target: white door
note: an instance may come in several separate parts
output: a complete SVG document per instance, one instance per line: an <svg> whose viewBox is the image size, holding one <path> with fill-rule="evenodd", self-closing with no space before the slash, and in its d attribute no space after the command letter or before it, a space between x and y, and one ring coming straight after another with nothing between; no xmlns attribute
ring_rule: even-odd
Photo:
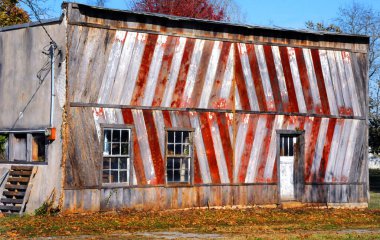
<svg viewBox="0 0 380 240"><path fill-rule="evenodd" d="M295 200L294 181L294 164L295 146L298 138L290 135L281 135L280 140L280 195L282 201L288 201Z"/></svg>

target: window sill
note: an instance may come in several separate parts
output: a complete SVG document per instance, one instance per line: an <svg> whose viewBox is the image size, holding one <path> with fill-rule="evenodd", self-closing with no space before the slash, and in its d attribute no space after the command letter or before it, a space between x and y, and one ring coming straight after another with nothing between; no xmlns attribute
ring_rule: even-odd
<svg viewBox="0 0 380 240"><path fill-rule="evenodd" d="M130 187L131 186L130 183L124 182L126 183L102 183L102 187L103 189L112 188Z"/></svg>
<svg viewBox="0 0 380 240"><path fill-rule="evenodd" d="M186 187L193 186L193 184L189 182L189 183L172 182L171 182L167 182L165 186L168 187Z"/></svg>
<svg viewBox="0 0 380 240"><path fill-rule="evenodd" d="M17 161L13 162L9 161L0 161L0 164L4 164L19 165L48 165L48 162L37 162L21 161Z"/></svg>

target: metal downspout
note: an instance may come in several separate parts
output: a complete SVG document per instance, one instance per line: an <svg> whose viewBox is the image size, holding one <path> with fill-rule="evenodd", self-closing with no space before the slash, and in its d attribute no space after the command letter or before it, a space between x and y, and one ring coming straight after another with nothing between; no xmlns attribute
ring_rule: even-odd
<svg viewBox="0 0 380 240"><path fill-rule="evenodd" d="M57 46L55 42L51 42L50 44L49 53L50 51L51 69L51 97L50 116L50 127L53 127L54 115L55 88L55 67L54 69L55 58L54 53Z"/></svg>

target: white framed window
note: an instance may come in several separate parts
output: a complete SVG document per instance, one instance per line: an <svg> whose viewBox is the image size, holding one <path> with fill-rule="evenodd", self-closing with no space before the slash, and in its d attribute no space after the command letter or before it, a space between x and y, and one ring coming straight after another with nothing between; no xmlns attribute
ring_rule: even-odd
<svg viewBox="0 0 380 240"><path fill-rule="evenodd" d="M7 163L7 162L20 163L27 163L32 162L36 163L41 162L45 162L46 158L47 140L45 134L41 132L32 133L24 132L26 133L18 132L16 133L4 133L0 134L0 162Z"/></svg>
<svg viewBox="0 0 380 240"><path fill-rule="evenodd" d="M103 161L102 178L103 183L129 183L130 179L131 151L131 135L132 133L130 128L117 126L113 127L103 127Z"/></svg>
<svg viewBox="0 0 380 240"><path fill-rule="evenodd" d="M181 129L177 130L173 129L167 129L166 144L166 182L169 184L173 183L186 184L190 184L192 181L192 171L193 167L192 150L193 149L192 142L192 130Z"/></svg>

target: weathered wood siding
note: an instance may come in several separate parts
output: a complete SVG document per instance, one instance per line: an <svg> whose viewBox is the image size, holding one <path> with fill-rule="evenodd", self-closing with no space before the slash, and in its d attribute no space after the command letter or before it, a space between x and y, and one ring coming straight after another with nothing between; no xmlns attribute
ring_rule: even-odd
<svg viewBox="0 0 380 240"><path fill-rule="evenodd" d="M114 105L193 109L218 109L255 112L263 112L285 114L290 113L302 115L316 115L332 117L356 117L363 120L366 116L366 97L365 92L366 76L363 72L366 67L366 59L364 54L345 51L312 49L215 41L141 33L81 27L71 27L70 32L70 44L72 51L70 65L70 101L78 103L93 103Z"/></svg>
<svg viewBox="0 0 380 240"><path fill-rule="evenodd" d="M63 5L68 9L68 23L72 25L106 29L121 30L129 30L139 32L145 32L176 36L180 36L198 38L219 39L234 42L246 42L267 43L277 45L290 45L302 47L343 49L366 53L368 50L368 38L348 35L337 35L333 33L321 32L317 34L307 31L301 31L278 28L267 28L258 26L230 24L221 22L202 20L197 20L185 18L168 16L159 16L152 14L137 13L128 11L106 10L81 4L72 4L68 3Z"/></svg>
<svg viewBox="0 0 380 240"><path fill-rule="evenodd" d="M127 13L117 13L112 19L105 10L104 16L98 15L100 10L90 9L75 4L69 6L68 44L69 48L68 87L70 130L68 157L66 161L65 206L72 211L76 209L93 209L84 202L91 196L95 196L100 209L132 207L143 208L175 208L214 205L278 203L276 152L276 129L304 131L305 146L303 164L304 175L302 202L367 202L367 139L368 95L366 41L363 37L322 36L318 41L307 41L319 38L309 33L288 33L278 31L280 37L276 37L266 30L259 31L255 34L224 32L218 28L205 30L204 26L211 23L200 23L177 27L174 19L155 25L142 22L143 17ZM132 181L131 186L106 188L101 185L101 147L100 126L102 124L128 124L133 126L134 148ZM192 187L181 188L165 185L164 127L194 128L194 179ZM256 195L259 190L262 196Z"/></svg>

